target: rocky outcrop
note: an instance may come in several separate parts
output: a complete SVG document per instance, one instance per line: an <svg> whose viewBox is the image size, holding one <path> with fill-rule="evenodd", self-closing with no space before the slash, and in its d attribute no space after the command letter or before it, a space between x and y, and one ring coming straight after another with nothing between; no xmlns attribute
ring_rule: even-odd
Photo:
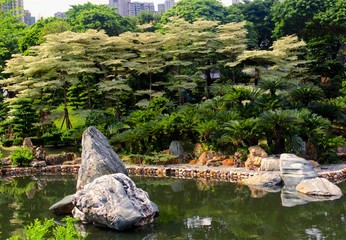
<svg viewBox="0 0 346 240"><path fill-rule="evenodd" d="M317 177L317 173L314 169L314 166L308 161L293 154L281 154L280 159L280 166L281 176L285 184L285 186L293 187L295 188L297 184L299 184L302 180L309 179Z"/></svg>
<svg viewBox="0 0 346 240"><path fill-rule="evenodd" d="M304 180L297 185L296 188L297 192L302 193L306 195L321 196L336 196L340 197L342 196L342 192L340 188L326 179L322 178L312 178L314 179L310 179Z"/></svg>
<svg viewBox="0 0 346 240"><path fill-rule="evenodd" d="M72 212L74 217L79 219L86 223L91 223L95 222L99 224L107 226L112 229L121 230L145 225L153 222L154 218L158 213L158 209L156 205L150 201L146 192L136 187L133 181L125 175L121 173L117 173L100 177L87 184L73 196L72 202L75 207Z"/></svg>
<svg viewBox="0 0 346 240"><path fill-rule="evenodd" d="M172 141L169 147L169 149L173 155L179 158L183 157L183 155L184 153L183 148L180 142L178 141Z"/></svg>
<svg viewBox="0 0 346 240"><path fill-rule="evenodd" d="M202 153L198 159L196 163L198 165L205 165L208 161L209 160L213 159L216 156L218 156L218 153L214 151L206 151Z"/></svg>
<svg viewBox="0 0 346 240"><path fill-rule="evenodd" d="M106 138L101 132L94 127L90 127L83 133L82 144L82 161L78 176L77 185L77 190L81 189L87 184L91 182L97 178L102 176L117 173L122 173L128 175L127 170L121 160L111 147Z"/></svg>
<svg viewBox="0 0 346 240"><path fill-rule="evenodd" d="M270 157L263 158L261 162L260 169L262 171L280 171L280 158L274 156L270 156Z"/></svg>
<svg viewBox="0 0 346 240"><path fill-rule="evenodd" d="M31 140L31 138L27 137L25 137L23 141L23 148L27 148L33 151L34 150L34 146Z"/></svg>
<svg viewBox="0 0 346 240"><path fill-rule="evenodd" d="M245 168L251 170L257 170L260 168L262 159L268 156L266 152L259 146L251 146L253 147L249 147L249 154L247 159L245 163Z"/></svg>

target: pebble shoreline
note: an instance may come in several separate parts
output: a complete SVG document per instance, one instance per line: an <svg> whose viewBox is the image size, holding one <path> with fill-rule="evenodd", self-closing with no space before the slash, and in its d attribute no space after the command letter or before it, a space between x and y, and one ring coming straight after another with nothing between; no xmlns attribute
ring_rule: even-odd
<svg viewBox="0 0 346 240"><path fill-rule="evenodd" d="M197 179L201 178L213 181L234 182L251 177L251 176L263 174L263 171L251 171L240 168L219 168L215 167L211 168L201 167L193 167L193 165L179 166L169 165L171 166L126 166L130 176L160 177L166 177L186 179ZM77 174L80 167L80 165L56 165L50 166L36 168L30 167L0 167L0 177L15 177L37 175L55 175L53 174L70 175ZM327 179L332 182L337 184L346 181L346 168L336 170L318 171L318 176Z"/></svg>

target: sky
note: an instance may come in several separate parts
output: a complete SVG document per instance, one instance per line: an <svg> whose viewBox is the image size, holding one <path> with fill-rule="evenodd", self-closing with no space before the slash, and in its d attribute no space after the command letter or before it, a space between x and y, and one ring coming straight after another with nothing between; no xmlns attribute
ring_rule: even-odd
<svg viewBox="0 0 346 240"><path fill-rule="evenodd" d="M42 17L46 18L47 17L53 16L55 12L64 12L68 10L70 5L74 5L87 3L88 1L88 0L54 0L56 1L48 0L24 0L24 8L25 10L29 10L31 12L32 16L35 16L37 20L38 19ZM135 1L142 2L154 2L156 10L157 10L157 4L160 3L164 3L164 0L137 0ZM108 4L109 0L89 0L89 3L90 2L94 4ZM231 4L231 0L222 0L221 2L226 6Z"/></svg>

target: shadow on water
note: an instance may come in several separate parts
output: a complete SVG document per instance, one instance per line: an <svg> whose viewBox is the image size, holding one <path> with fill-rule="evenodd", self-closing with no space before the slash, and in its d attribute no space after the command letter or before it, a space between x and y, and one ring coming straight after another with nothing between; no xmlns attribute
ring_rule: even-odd
<svg viewBox="0 0 346 240"><path fill-rule="evenodd" d="M335 201L315 202L288 208L282 206L280 193L257 193L245 186L229 183L174 179L167 178L161 179L132 177L137 186L148 192L150 199L158 205L160 210L160 216L152 225L145 227L123 232L114 231L90 225L78 225L79 230L89 232L88 239L129 239L133 240L141 239L270 239L344 239L346 234L346 223L345 218L346 202L344 197ZM1 211L0 220L0 239L5 239L14 234L19 233L21 228L35 219L51 218L56 217L47 210L51 205L65 196L75 192L76 177L71 176L49 176L44 177L31 177L0 180L0 207ZM342 184L338 186L346 193L346 184Z"/></svg>

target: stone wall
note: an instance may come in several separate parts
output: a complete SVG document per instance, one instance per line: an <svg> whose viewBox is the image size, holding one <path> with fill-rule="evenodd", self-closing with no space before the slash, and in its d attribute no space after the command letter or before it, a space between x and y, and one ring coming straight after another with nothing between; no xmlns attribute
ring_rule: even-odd
<svg viewBox="0 0 346 240"><path fill-rule="evenodd" d="M245 171L241 169L222 169L218 170L217 168L207 169L176 167L147 166L146 166L128 166L127 169L130 176L164 177L168 177L192 179L196 179L200 178L217 181L233 182L237 182L238 180L245 179L251 176L262 174L265 172L259 171ZM52 174L78 174L79 165L57 165L55 166L50 166L38 168L28 167L4 167L0 168L0 176L24 176ZM319 177L325 178L334 183L340 183L346 181L346 168L336 171L318 172Z"/></svg>

